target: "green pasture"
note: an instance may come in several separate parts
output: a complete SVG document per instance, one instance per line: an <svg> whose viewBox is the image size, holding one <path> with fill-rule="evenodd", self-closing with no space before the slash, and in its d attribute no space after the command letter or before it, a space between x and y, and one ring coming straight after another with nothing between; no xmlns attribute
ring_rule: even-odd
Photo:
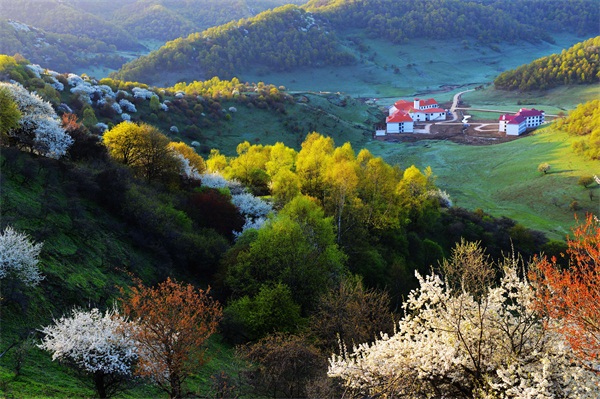
<svg viewBox="0 0 600 399"><path fill-rule="evenodd" d="M450 90L454 87L461 87L491 83L499 73L532 61L538 58L559 52L585 39L572 34L554 35L555 44L544 42L536 43L522 42L511 44L502 43L492 47L479 45L473 41L460 41L449 38L437 40L413 39L405 44L398 45L382 39L369 38L360 31L347 31L339 35L359 38L368 50L362 53L350 42L345 43L346 49L356 56L357 61L355 65L340 67L328 67L300 69L295 71L263 74L258 71L247 71L239 78L244 81L262 81L278 85L284 85L290 90L305 90L331 92L342 92L355 97L408 97L416 95L427 95Z"/></svg>
<svg viewBox="0 0 600 399"><path fill-rule="evenodd" d="M543 231L552 239L563 239L575 224L575 213L581 220L587 211L600 215L600 189L596 184L588 190L577 184L580 176L600 174L600 164L596 161L585 160L573 153L570 147L573 138L548 126L512 142L486 146L465 146L446 141L425 140L413 143L396 143L372 142L367 146L372 152L383 157L387 161L405 168L413 164L421 169L430 166L437 177L436 184L451 195L454 205L472 210L479 208L497 217L504 216L514 219L527 227ZM537 166L544 162L550 163L551 169L547 175L541 175L537 170ZM576 213L571 207L574 200L579 205ZM590 191L593 196L590 200Z"/></svg>

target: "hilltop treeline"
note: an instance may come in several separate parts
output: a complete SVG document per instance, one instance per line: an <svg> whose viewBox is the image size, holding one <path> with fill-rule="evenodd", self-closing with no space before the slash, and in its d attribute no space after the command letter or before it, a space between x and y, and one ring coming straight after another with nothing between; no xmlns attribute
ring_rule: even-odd
<svg viewBox="0 0 600 399"><path fill-rule="evenodd" d="M546 32L570 31L580 35L597 33L600 11L593 0L557 1L533 0L520 1L480 0L465 1L457 0L433 0L422 2L383 0L310 0L305 7L310 11L320 13L342 28L347 26L365 28L374 35L385 37L395 42L400 42L412 38L458 38L470 37L482 42L488 42L549 39Z"/></svg>
<svg viewBox="0 0 600 399"><path fill-rule="evenodd" d="M354 61L352 56L339 50L335 36L305 11L295 6L290 5L264 12L254 18L234 22L170 42L158 50L124 65L122 69L110 76L124 80L140 80L153 75L159 70L180 71L184 69L192 69L202 76L207 77L218 76L222 78L231 78L237 71L256 66L271 70L286 71L298 66L341 65Z"/></svg>
<svg viewBox="0 0 600 399"><path fill-rule="evenodd" d="M126 61L125 57L114 54L115 46L93 38L64 34L52 33L30 26L4 20L0 20L0 54L7 54L11 55L18 54L34 62L52 66L55 70L64 71L73 70L74 68L91 64L99 64L114 68L117 68Z"/></svg>
<svg viewBox="0 0 600 399"><path fill-rule="evenodd" d="M571 135L583 137L579 140L574 142L572 146L576 153L581 154L591 159L600 159L600 100L594 100L589 102L579 105L575 110L571 111L567 117L559 120L555 123L557 128L565 131Z"/></svg>
<svg viewBox="0 0 600 399"><path fill-rule="evenodd" d="M538 59L529 64L523 65L513 70L503 72L495 79L494 84L497 89L510 90L543 90L562 85L586 83L598 83L600 79L600 36L598 36L576 44L567 50L563 50L560 54L555 54Z"/></svg>
<svg viewBox="0 0 600 399"><path fill-rule="evenodd" d="M0 0L0 7L3 17L26 23L53 33L74 35L80 37L102 41L108 45L113 45L119 49L136 49L141 47L135 38L121 27L92 14L76 9L61 1L55 0Z"/></svg>
<svg viewBox="0 0 600 399"><path fill-rule="evenodd" d="M150 2L140 0L124 6L113 13L113 22L118 23L139 39L155 39L165 41L187 36L192 33L199 32L211 27L225 24L239 19L251 17L262 11L291 3L303 3L299 1L273 0L202 0L180 1L158 0Z"/></svg>

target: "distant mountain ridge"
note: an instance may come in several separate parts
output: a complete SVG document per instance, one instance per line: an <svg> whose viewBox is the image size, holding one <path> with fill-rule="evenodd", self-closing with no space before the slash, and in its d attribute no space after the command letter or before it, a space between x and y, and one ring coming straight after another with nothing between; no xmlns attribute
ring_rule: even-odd
<svg viewBox="0 0 600 399"><path fill-rule="evenodd" d="M575 25L563 2L546 2L544 17L527 22L527 16L516 11L517 5L494 2L450 0L432 0L420 2L399 2L391 0L357 0L353 1L335 0L313 0L302 7L286 6L262 13L255 17L237 21L171 42L146 56L128 63L112 76L124 80L150 81L168 72L200 78L209 78L214 75L227 79L233 76L243 76L247 67L262 68L265 73L271 71L289 71L299 67L322 65L346 65L355 61L355 57L344 49L344 39L348 39L347 29L362 30L367 36L384 38L394 43L403 43L414 38L472 40L489 45L507 42L530 41L553 41L546 29L551 21L552 31L597 31L599 27L591 22L600 16L592 0L575 0L572 8L587 13L583 23ZM538 0L519 2L524 8L541 5ZM303 26L307 20L313 21L309 25ZM300 15L301 19L294 19L293 15ZM321 42L318 47L314 40Z"/></svg>

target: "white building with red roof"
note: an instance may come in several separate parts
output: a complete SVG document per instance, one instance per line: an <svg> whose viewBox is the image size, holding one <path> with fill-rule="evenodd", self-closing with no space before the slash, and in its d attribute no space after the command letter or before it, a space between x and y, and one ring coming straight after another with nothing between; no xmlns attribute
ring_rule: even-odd
<svg viewBox="0 0 600 399"><path fill-rule="evenodd" d="M425 100L421 100L417 98L414 101L400 100L390 107L388 115L386 119L386 130L378 130L376 133L377 136L383 136L387 134L414 133L414 122L419 121L440 121L446 119L446 110L440 108L437 102L432 98Z"/></svg>
<svg viewBox="0 0 600 399"><path fill-rule="evenodd" d="M529 109L521 108L515 115L506 114L499 116L499 131L504 132L508 135L520 135L528 129L535 128L545 122L544 121L545 114L543 110L536 110L535 108Z"/></svg>

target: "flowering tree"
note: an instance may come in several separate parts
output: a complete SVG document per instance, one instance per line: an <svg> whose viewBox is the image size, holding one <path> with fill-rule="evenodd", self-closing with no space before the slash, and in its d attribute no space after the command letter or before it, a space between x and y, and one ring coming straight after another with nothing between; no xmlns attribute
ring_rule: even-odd
<svg viewBox="0 0 600 399"><path fill-rule="evenodd" d="M209 291L197 289L190 285L181 284L169 278L154 288L144 286L141 280L127 292L122 289L121 305L125 313L133 322L131 332L137 342L139 358L137 373L153 379L161 389L168 393L170 398L179 398L183 396L183 384L188 376L196 367L202 359L201 345L215 332L222 313L221 306L208 295Z"/></svg>
<svg viewBox="0 0 600 399"><path fill-rule="evenodd" d="M372 344L364 343L349 353L344 347L341 355L330 358L329 376L341 378L346 386L363 394L386 398L446 397L477 398L536 398L599 397L598 377L571 361L570 351L560 335L546 329L533 308L534 293L529 283L519 277L520 262L506 258L501 265L502 273L499 284L489 287L478 295L461 288L453 290L436 274L423 277L416 273L421 287L411 292L404 306L406 314L399 324L397 332L391 336L384 334Z"/></svg>
<svg viewBox="0 0 600 399"><path fill-rule="evenodd" d="M542 315L550 317L549 327L556 329L562 333L577 356L585 365L592 368L596 373L600 373L598 365L600 358L600 222L591 215L588 215L585 222L576 227L573 232L573 237L567 239L567 252L570 262L569 268L563 269L558 265L555 258L550 260L545 257L536 259L530 277L536 290L536 307Z"/></svg>
<svg viewBox="0 0 600 399"><path fill-rule="evenodd" d="M106 398L112 396L122 387L122 383L132 376L132 365L137 360L136 346L131 336L127 334L124 326L128 323L114 310L108 310L104 315L95 308L89 311L74 309L70 317L63 316L52 325L44 327L41 331L45 335L39 347L52 353L52 360L63 361L93 377L95 390L100 398Z"/></svg>
<svg viewBox="0 0 600 399"><path fill-rule="evenodd" d="M39 271L37 265L39 262L39 254L43 244L32 242L26 234L15 231L11 226L7 226L4 231L0 234L0 280L9 277L14 277L22 281L27 285L32 286L36 285L44 278Z"/></svg>
<svg viewBox="0 0 600 399"><path fill-rule="evenodd" d="M8 136L17 143L20 148L27 148L44 156L52 158L59 158L64 155L73 141L72 139L60 125L60 121L51 105L36 94L31 93L21 86L17 84L4 83L0 82L0 89L6 88L14 100L22 116L19 122L19 127L12 129L8 132Z"/></svg>

